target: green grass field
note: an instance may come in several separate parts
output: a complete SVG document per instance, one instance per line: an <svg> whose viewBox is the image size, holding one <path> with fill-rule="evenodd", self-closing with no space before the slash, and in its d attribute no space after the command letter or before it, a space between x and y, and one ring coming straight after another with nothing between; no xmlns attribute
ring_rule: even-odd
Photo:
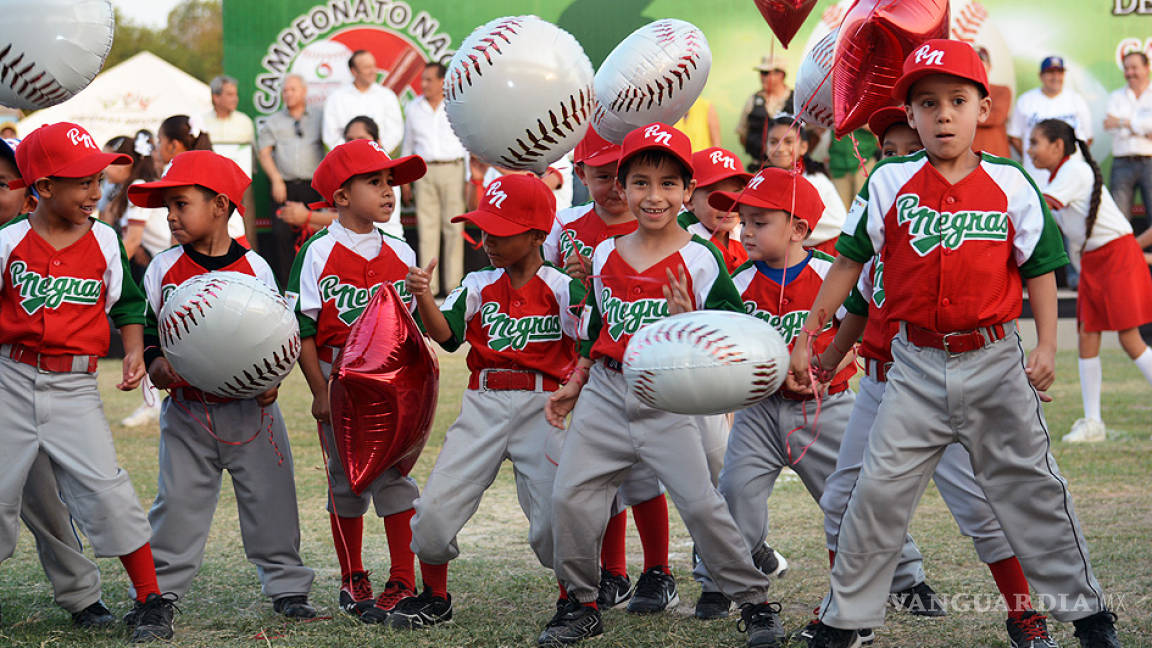
<svg viewBox="0 0 1152 648"><path fill-rule="evenodd" d="M233 489L224 487L202 571L180 608L174 645L214 647L441 646L530 646L552 612L557 591L551 573L538 566L526 542L526 526L516 502L511 473L507 466L458 540L463 553L449 571L456 613L453 623L414 635L364 625L336 611L339 575L324 507L326 482L306 386L297 372L282 387L279 398L294 444L303 538L302 557L318 573L311 600L328 618L302 623L284 622L260 594L255 570L246 562L239 537ZM1152 470L1152 390L1122 352L1105 352L1104 410L1113 440L1086 446L1054 445L1054 453L1071 485L1097 574L1120 618L1120 636L1125 647L1152 646L1152 494L1149 480ZM973 610L973 601L995 601L995 588L987 569L978 562L971 543L961 536L933 486L928 489L911 528L925 555L929 581L942 594L962 596L966 607L942 619L924 620L893 612L878 636L876 647L1001 646L1007 643L1002 612ZM53 604L51 590L39 566L30 534L23 532L16 554L0 568L0 602L3 606L0 646L121 646L127 635L122 628L93 632L72 629L68 615ZM784 627L792 629L804 624L827 586L827 559L819 509L796 479L779 484L770 502L773 528L769 541L791 561L791 571L774 586L774 596L782 602ZM676 612L643 619L612 610L605 615L606 634L594 646L743 646L744 636L735 631L735 618L704 623L690 616L699 591L690 576L691 542L677 515L673 514L671 550L682 602ZM158 427L127 430L116 423L138 405L140 396L115 391L119 363L102 363L100 381L122 464L130 472L142 502L149 507L156 490ZM429 472L448 425L456 418L466 375L462 353L441 356L441 398L432 438L413 474L421 484ZM1081 410L1074 353L1062 352L1058 359L1058 381L1046 414L1056 437L1066 432ZM101 559L105 600L118 615L128 610L126 577L117 559ZM381 521L369 518L365 534L365 563L383 585L388 557ZM640 546L630 523L629 556L633 580L641 568ZM1078 646L1069 624L1052 623L1053 636L1064 646Z"/></svg>

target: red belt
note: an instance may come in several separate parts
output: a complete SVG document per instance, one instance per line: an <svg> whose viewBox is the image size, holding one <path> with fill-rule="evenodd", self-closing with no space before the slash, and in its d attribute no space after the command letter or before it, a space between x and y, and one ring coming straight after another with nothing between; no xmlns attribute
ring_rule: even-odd
<svg viewBox="0 0 1152 648"><path fill-rule="evenodd" d="M877 382L886 382L887 378L887 374L892 365L891 361L883 362L879 360L865 356L861 356L863 360L865 374Z"/></svg>
<svg viewBox="0 0 1152 648"><path fill-rule="evenodd" d="M934 348L943 350L954 356L964 353L981 349L993 342L1003 339L1006 335L1003 324L966 331L943 333L906 323L907 337L909 342L917 346Z"/></svg>
<svg viewBox="0 0 1152 648"><path fill-rule="evenodd" d="M36 367L39 371L58 373L95 373L98 365L98 357L94 355L44 355L34 349L17 344L5 344L0 346L0 353L17 362Z"/></svg>
<svg viewBox="0 0 1152 648"><path fill-rule="evenodd" d="M808 394L801 395L781 389L778 393L781 397L792 401L803 402L813 400L816 396ZM831 386L826 393L825 396L833 395L847 390L849 386L847 382L843 382Z"/></svg>
<svg viewBox="0 0 1152 648"><path fill-rule="evenodd" d="M220 404L232 402L236 399L221 397L198 389L193 387L179 387L171 390L172 395L176 396L182 400L192 402L202 402L210 404Z"/></svg>
<svg viewBox="0 0 1152 648"><path fill-rule="evenodd" d="M524 370L487 369L471 373L467 389L486 391L556 391L561 386L558 380L536 371Z"/></svg>

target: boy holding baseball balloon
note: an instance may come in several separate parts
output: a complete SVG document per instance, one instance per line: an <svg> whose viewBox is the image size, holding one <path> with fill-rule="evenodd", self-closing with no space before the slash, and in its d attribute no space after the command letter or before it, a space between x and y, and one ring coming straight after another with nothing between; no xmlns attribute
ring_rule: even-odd
<svg viewBox="0 0 1152 648"><path fill-rule="evenodd" d="M182 379L161 352L157 318L172 291L189 279L211 272L234 272L255 276L274 290L277 284L267 262L229 236L228 225L232 211L244 212L242 197L251 180L233 161L210 151L191 151L177 155L161 180L130 186L127 198L136 206L168 209L168 223L177 245L153 257L142 280L148 302L144 357L152 383L170 392L161 409L158 490L149 517L158 580L163 590L184 597L201 565L219 495L223 470L228 470L235 489L242 541L249 561L256 566L264 594L273 600L273 610L290 618L305 619L317 616L307 598L315 574L299 558L300 535L292 456L286 428L276 400L276 386L253 398L231 399L203 391Z"/></svg>
<svg viewBox="0 0 1152 648"><path fill-rule="evenodd" d="M617 179L639 227L634 233L600 242L591 258L592 291L580 321L581 358L568 382L550 398L545 412L550 423L561 428L568 413L574 414L560 454L553 499L556 570L568 593L538 639L541 645L571 643L602 634L603 626L597 603L599 542L617 488L634 464L649 466L668 490L699 548L700 556L723 591L741 605L743 627L749 634L748 645L760 647L778 646L783 634L778 621L779 604L767 603L768 577L758 570L719 493L712 486L698 423L693 417L668 413L644 405L631 394L621 372L624 349L633 334L644 324L667 317L671 301L682 307L741 310L739 297L715 247L681 229L675 218L693 191L690 141L684 134L664 124L654 123L630 132L623 142Z"/></svg>

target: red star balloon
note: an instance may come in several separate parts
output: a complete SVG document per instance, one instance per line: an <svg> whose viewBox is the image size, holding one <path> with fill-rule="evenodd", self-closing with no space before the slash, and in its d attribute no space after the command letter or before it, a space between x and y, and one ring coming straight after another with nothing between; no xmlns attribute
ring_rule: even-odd
<svg viewBox="0 0 1152 648"><path fill-rule="evenodd" d="M753 0L763 17L786 49L801 26L814 7L817 0Z"/></svg>
<svg viewBox="0 0 1152 648"><path fill-rule="evenodd" d="M353 323L345 346L334 362L330 377L329 396L337 452L354 492L360 493L389 468L395 467L406 475L413 467L429 436L438 394L438 364L408 309L392 285L386 281L372 298L359 318Z"/></svg>

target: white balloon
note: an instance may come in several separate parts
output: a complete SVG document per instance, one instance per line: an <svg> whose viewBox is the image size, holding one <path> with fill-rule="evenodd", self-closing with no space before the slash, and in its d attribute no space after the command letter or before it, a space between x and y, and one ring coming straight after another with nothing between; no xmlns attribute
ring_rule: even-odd
<svg viewBox="0 0 1152 648"><path fill-rule="evenodd" d="M101 69L112 45L115 28L113 9L110 0L5 0L0 17L3 24L3 34L0 38L0 105L23 110L36 110L63 102L87 86Z"/></svg>
<svg viewBox="0 0 1152 648"><path fill-rule="evenodd" d="M253 397L277 385L288 375L299 356L301 345L299 329L293 310L283 296L256 277L236 272L218 271L196 276L184 282L167 296L158 318L158 330L162 350L175 372L194 387L221 397L240 399Z"/></svg>
<svg viewBox="0 0 1152 648"><path fill-rule="evenodd" d="M710 70L712 57L707 40L700 29L688 22L676 19L661 19L637 29L614 48L597 71L595 79L596 108L593 117L593 128L606 140L619 144L631 130L656 122L673 124L685 115L702 92Z"/></svg>
<svg viewBox="0 0 1152 648"><path fill-rule="evenodd" d="M444 84L446 113L455 134L470 152L486 162L503 167L542 173L553 163L573 149L586 133L592 112L592 66L582 47L571 34L535 16L500 17L478 28L464 40L449 64Z"/></svg>
<svg viewBox="0 0 1152 648"><path fill-rule="evenodd" d="M819 41L805 55L799 68L795 87L793 113L806 122L830 129L834 127L832 80L831 72L840 28L836 27Z"/></svg>
<svg viewBox="0 0 1152 648"><path fill-rule="evenodd" d="M623 372L631 392L641 401L655 408L683 414L716 414L734 411L751 405L775 393L783 383L789 365L789 350L782 337L773 326L752 316L733 312L703 310L672 316L644 326L631 339L624 354Z"/></svg>

